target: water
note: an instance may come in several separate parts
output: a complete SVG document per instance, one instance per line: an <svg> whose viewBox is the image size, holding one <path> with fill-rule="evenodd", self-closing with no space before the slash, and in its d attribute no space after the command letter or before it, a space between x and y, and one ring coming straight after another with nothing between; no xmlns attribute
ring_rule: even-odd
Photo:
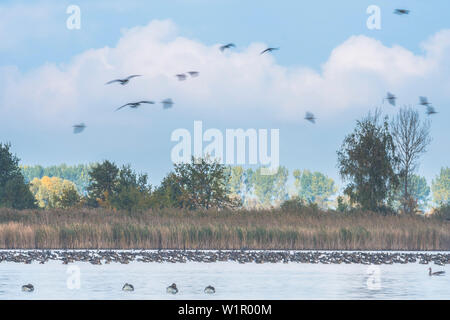
<svg viewBox="0 0 450 320"><path fill-rule="evenodd" d="M195 262L181 263L152 263L132 262L128 264L113 263L104 265L93 265L82 261L65 265L58 261L50 261L45 264L25 264L9 262L0 262L0 299L257 299L429 299L450 299L450 273L440 277L429 277L427 268L431 266L433 271L446 270L446 266L423 265L416 263L372 266L353 264L305 264L297 263L257 264L253 263L241 264L233 262L199 263ZM180 292L176 295L168 295L164 289L173 282L177 284ZM33 293L21 292L21 285L31 283L36 287ZM125 282L134 284L135 292L123 292L121 288ZM202 290L208 285L214 285L217 294L205 295ZM76 274L79 270L80 289L76 289Z"/></svg>

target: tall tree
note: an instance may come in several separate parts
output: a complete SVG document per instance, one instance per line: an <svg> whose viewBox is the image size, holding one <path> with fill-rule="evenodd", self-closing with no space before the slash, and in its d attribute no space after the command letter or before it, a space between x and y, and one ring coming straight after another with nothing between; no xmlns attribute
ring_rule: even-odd
<svg viewBox="0 0 450 320"><path fill-rule="evenodd" d="M439 206L446 205L450 205L450 167L442 167L439 174L432 182L433 201Z"/></svg>
<svg viewBox="0 0 450 320"><path fill-rule="evenodd" d="M418 200L412 198L409 188L414 173L417 168L420 156L426 152L426 148L431 141L430 132L430 121L421 122L418 111L410 107L400 109L397 115L391 123L391 130L393 139L396 149L396 153L400 163L400 178L402 181L403 191L402 200L404 212L411 213L415 211L414 204Z"/></svg>
<svg viewBox="0 0 450 320"><path fill-rule="evenodd" d="M187 207L191 209L195 209L200 208L204 209L215 208L221 208L235 205L229 196L229 191L227 185L229 178L225 166L216 161L212 161L209 157L198 159L192 158L190 163L185 163L175 164L175 175L183 190L183 200Z"/></svg>
<svg viewBox="0 0 450 320"><path fill-rule="evenodd" d="M91 206L95 206L99 205L104 206L109 206L109 198L115 190L119 172L119 168L112 162L106 160L99 164L93 166L89 172L89 176L90 184L87 188L89 201L88 202Z"/></svg>
<svg viewBox="0 0 450 320"><path fill-rule="evenodd" d="M36 207L35 200L24 178L19 165L19 158L10 152L10 144L4 144L0 143L0 206L8 207L16 209L23 209L34 208Z"/></svg>
<svg viewBox="0 0 450 320"><path fill-rule="evenodd" d="M395 146L391 135L389 131L388 119L386 116L383 122L380 121L380 111L376 110L374 114L369 113L364 119L358 120L354 132L346 136L340 149L337 153L338 157L338 165L340 174L344 181L348 182L346 187L344 193L349 196L352 203L357 203L364 209L378 211L386 205L389 197L398 184L398 179L395 172L398 162L395 153Z"/></svg>

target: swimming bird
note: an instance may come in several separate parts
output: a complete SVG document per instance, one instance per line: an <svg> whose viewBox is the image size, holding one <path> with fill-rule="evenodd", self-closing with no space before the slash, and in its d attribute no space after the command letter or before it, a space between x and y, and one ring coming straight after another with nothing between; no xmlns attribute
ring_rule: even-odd
<svg viewBox="0 0 450 320"><path fill-rule="evenodd" d="M134 291L134 286L130 284L127 283L126 282L122 288L123 291Z"/></svg>
<svg viewBox="0 0 450 320"><path fill-rule="evenodd" d="M445 273L445 271L442 271L432 272L432 268L428 268L429 272L429 276L435 276L444 275Z"/></svg>
<svg viewBox="0 0 450 320"><path fill-rule="evenodd" d="M430 101L429 103L427 97L420 96L419 99L420 102L418 103L423 106L427 106L431 105Z"/></svg>
<svg viewBox="0 0 450 320"><path fill-rule="evenodd" d="M395 95L389 92L387 92L387 94L386 98L383 99L383 101L386 100L388 100L389 103L394 106L396 105L396 99L397 99Z"/></svg>
<svg viewBox="0 0 450 320"><path fill-rule="evenodd" d="M178 290L175 283L172 283L172 285L166 288L166 292L171 294L175 294L178 293Z"/></svg>
<svg viewBox="0 0 450 320"><path fill-rule="evenodd" d="M434 114L439 113L435 111L434 107L428 105L427 108L426 114L429 115L430 115Z"/></svg>
<svg viewBox="0 0 450 320"><path fill-rule="evenodd" d="M186 72L192 77L197 77L199 74L199 72L195 71L188 71L190 72Z"/></svg>
<svg viewBox="0 0 450 320"><path fill-rule="evenodd" d="M173 106L174 102L169 98L166 99L160 102L163 104L163 108L166 109L171 108Z"/></svg>
<svg viewBox="0 0 450 320"><path fill-rule="evenodd" d="M214 294L215 292L215 288L212 286L208 285L204 290L204 293L209 294Z"/></svg>
<svg viewBox="0 0 450 320"><path fill-rule="evenodd" d="M316 119L314 115L310 112L306 112L305 117L305 119L313 123L315 123L315 119Z"/></svg>
<svg viewBox="0 0 450 320"><path fill-rule="evenodd" d="M79 123L81 124L77 124L73 126L73 133L76 134L81 133L86 127L87 126L83 123Z"/></svg>
<svg viewBox="0 0 450 320"><path fill-rule="evenodd" d="M229 44L223 45L221 46L220 49L222 52L227 49L229 49L233 47L234 47L236 46L232 43L227 43Z"/></svg>
<svg viewBox="0 0 450 320"><path fill-rule="evenodd" d="M276 48L270 47L266 49L261 52L260 55L261 55L267 52L271 52L275 50L279 50L281 48Z"/></svg>
<svg viewBox="0 0 450 320"><path fill-rule="evenodd" d="M409 14L410 10L404 9L395 9L394 14L401 15Z"/></svg>
<svg viewBox="0 0 450 320"><path fill-rule="evenodd" d="M154 102L152 101L138 101L140 102L136 102L128 103L116 109L116 111L117 111L125 107L129 106L131 108L137 108L141 105L140 104L146 103L147 104L154 104Z"/></svg>
<svg viewBox="0 0 450 320"><path fill-rule="evenodd" d="M22 287L22 291L27 292L33 292L34 290L34 286L31 284L26 284L28 285L23 285Z"/></svg>
<svg viewBox="0 0 450 320"><path fill-rule="evenodd" d="M125 85L129 83L130 79L137 77L139 77L142 75L131 75L126 78L122 79L118 79L112 80L106 83L106 85L109 84L116 82L118 82L122 85Z"/></svg>

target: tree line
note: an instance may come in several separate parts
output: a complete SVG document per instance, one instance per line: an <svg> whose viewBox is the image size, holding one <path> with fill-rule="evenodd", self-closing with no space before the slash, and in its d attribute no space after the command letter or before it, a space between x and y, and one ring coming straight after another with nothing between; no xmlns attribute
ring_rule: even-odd
<svg viewBox="0 0 450 320"><path fill-rule="evenodd" d="M432 191L435 206L447 209L450 199L450 167L442 168L439 174L432 182L431 191L424 177L417 175L418 161L430 142L430 123L419 118L417 111L411 108L402 108L394 119L383 117L378 109L357 122L354 131L346 136L337 154L339 173L346 184L342 194L335 198L338 189L334 181L323 173L297 169L293 171L294 185L288 186L289 170L280 166L275 174L264 175L262 168L245 168L241 166L225 166L208 158L192 159L190 163L174 164L173 170L164 177L159 186L151 186L147 175L137 173L128 165L120 167L108 160L96 164L72 166L63 165L44 168L40 166L19 166L19 159L11 153L9 144L0 144L0 206L20 209L37 207L46 208L67 208L80 206L97 207L132 211L153 208L172 208L203 209L232 207L262 208L277 207L297 209L310 204L325 209L331 206L342 212L358 209L387 213L401 212L410 214L427 205Z"/></svg>

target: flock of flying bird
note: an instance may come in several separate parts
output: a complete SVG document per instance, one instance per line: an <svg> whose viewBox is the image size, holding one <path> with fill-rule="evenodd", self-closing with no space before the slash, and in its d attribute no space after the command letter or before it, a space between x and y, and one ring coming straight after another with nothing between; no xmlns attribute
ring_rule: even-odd
<svg viewBox="0 0 450 320"><path fill-rule="evenodd" d="M131 102L123 105L117 108L115 111L128 107L135 109L139 107L142 104L155 104L155 101L145 100L141 100L143 101ZM198 77L200 73L197 71L189 71L187 72L174 75L180 81L185 81L189 77L193 78ZM123 86L128 84L131 79L142 76L143 75L131 75L127 77L122 79L117 79L106 82L105 85L113 84L114 83L118 83ZM74 134L81 133L87 126L83 123L73 125L73 130ZM168 109L172 107L174 103L170 97L166 99L161 101L164 109ZM234 43L228 43L228 44L220 46L220 51L223 52L228 49L236 47ZM280 48L270 47L261 52L260 55L274 51Z"/></svg>
<svg viewBox="0 0 450 320"><path fill-rule="evenodd" d="M132 102L123 105L117 108L116 111L128 107L135 109L139 107L142 104L155 104L155 101L143 100L142 101ZM421 96L419 104L427 108L426 113L427 115L431 115L437 113L432 105L428 101L426 97ZM185 81L189 77L193 78L198 77L200 73L197 71L188 71L188 72L175 75L179 81ZM131 75L125 78L112 80L106 83L107 84L118 83L122 85L129 84L130 80L136 77L140 77L142 75ZM395 106L397 97L388 91L387 96L383 101L387 100L391 105ZM84 123L73 125L73 133L81 133L86 127ZM164 109L167 109L172 107L174 103L171 98L166 99L161 101ZM313 113L307 111L304 119L312 123L315 123L316 118ZM229 43L219 47L220 51L223 52L237 46L233 43ZM403 9L395 9L394 14L401 15L408 15L411 10ZM259 53L261 55L281 49L278 47L269 47Z"/></svg>

